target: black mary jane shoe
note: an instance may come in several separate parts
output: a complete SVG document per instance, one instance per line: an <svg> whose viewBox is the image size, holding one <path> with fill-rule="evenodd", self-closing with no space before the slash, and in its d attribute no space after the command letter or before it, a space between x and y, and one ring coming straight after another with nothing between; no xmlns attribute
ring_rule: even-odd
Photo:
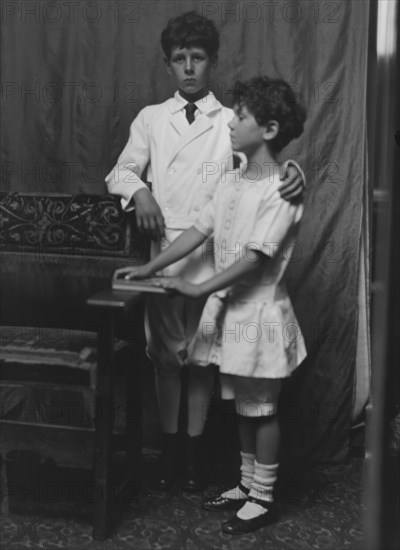
<svg viewBox="0 0 400 550"><path fill-rule="evenodd" d="M247 501L247 497L239 499L231 499L220 495L215 498L204 501L202 505L203 509L210 511L223 511L236 510L240 508ZM239 484L239 488L248 496L249 490L241 484Z"/></svg>
<svg viewBox="0 0 400 550"><path fill-rule="evenodd" d="M252 532L276 522L278 518L278 512L275 504L266 502L252 497L249 497L248 501L257 503L265 508L266 512L261 515L251 519L245 520L240 518L236 515L222 525L222 531L229 534L239 535Z"/></svg>

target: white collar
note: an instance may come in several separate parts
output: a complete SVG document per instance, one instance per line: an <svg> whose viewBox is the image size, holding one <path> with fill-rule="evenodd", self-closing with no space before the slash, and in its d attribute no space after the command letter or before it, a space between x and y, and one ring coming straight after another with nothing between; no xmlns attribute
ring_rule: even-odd
<svg viewBox="0 0 400 550"><path fill-rule="evenodd" d="M218 110L222 108L222 104L218 101L212 92L210 91L207 95L195 102L196 105L200 112L207 114L213 111ZM186 105L189 102L183 98L179 93L179 91L176 91L173 98L171 98L166 102L169 109L171 113L175 113L183 109Z"/></svg>

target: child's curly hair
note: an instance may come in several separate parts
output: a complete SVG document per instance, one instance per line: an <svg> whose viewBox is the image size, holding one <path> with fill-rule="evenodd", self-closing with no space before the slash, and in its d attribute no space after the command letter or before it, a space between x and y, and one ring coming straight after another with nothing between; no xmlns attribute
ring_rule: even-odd
<svg viewBox="0 0 400 550"><path fill-rule="evenodd" d="M276 120L279 124L279 132L275 139L269 142L274 152L279 152L292 140L302 135L305 119L306 121L306 111L296 98L294 91L286 82L280 79L272 79L267 76L261 76L255 77L245 82L236 82L234 90L235 104L240 107L245 106L253 115L259 125L266 125L269 120Z"/></svg>
<svg viewBox="0 0 400 550"><path fill-rule="evenodd" d="M204 48L210 57L216 57L219 49L219 34L213 22L194 11L190 11L169 20L166 28L162 31L161 38L161 44L166 57L170 59L172 49L175 47L185 48L198 47Z"/></svg>

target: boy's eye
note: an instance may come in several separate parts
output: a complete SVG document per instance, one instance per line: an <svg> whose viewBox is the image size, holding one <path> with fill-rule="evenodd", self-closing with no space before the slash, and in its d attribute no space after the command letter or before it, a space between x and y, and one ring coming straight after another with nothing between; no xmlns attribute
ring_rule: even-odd
<svg viewBox="0 0 400 550"><path fill-rule="evenodd" d="M181 55L177 55L177 56L174 57L174 56L171 57L171 61L175 63L180 62L181 62L185 61L185 57Z"/></svg>
<svg viewBox="0 0 400 550"><path fill-rule="evenodd" d="M182 63L186 62L186 58L183 56L179 56L175 57L172 57L172 62L177 63ZM195 55L190 59L195 62L200 62L204 60L203 56L199 55Z"/></svg>

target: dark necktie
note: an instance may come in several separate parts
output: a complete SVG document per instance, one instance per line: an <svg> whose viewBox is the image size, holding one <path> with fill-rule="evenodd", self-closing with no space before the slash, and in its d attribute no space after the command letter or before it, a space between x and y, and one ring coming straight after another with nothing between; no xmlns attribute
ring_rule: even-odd
<svg viewBox="0 0 400 550"><path fill-rule="evenodd" d="M185 105L186 117L188 121L190 125L191 124L192 124L195 118L194 114L197 108L196 104L194 103L188 103Z"/></svg>

